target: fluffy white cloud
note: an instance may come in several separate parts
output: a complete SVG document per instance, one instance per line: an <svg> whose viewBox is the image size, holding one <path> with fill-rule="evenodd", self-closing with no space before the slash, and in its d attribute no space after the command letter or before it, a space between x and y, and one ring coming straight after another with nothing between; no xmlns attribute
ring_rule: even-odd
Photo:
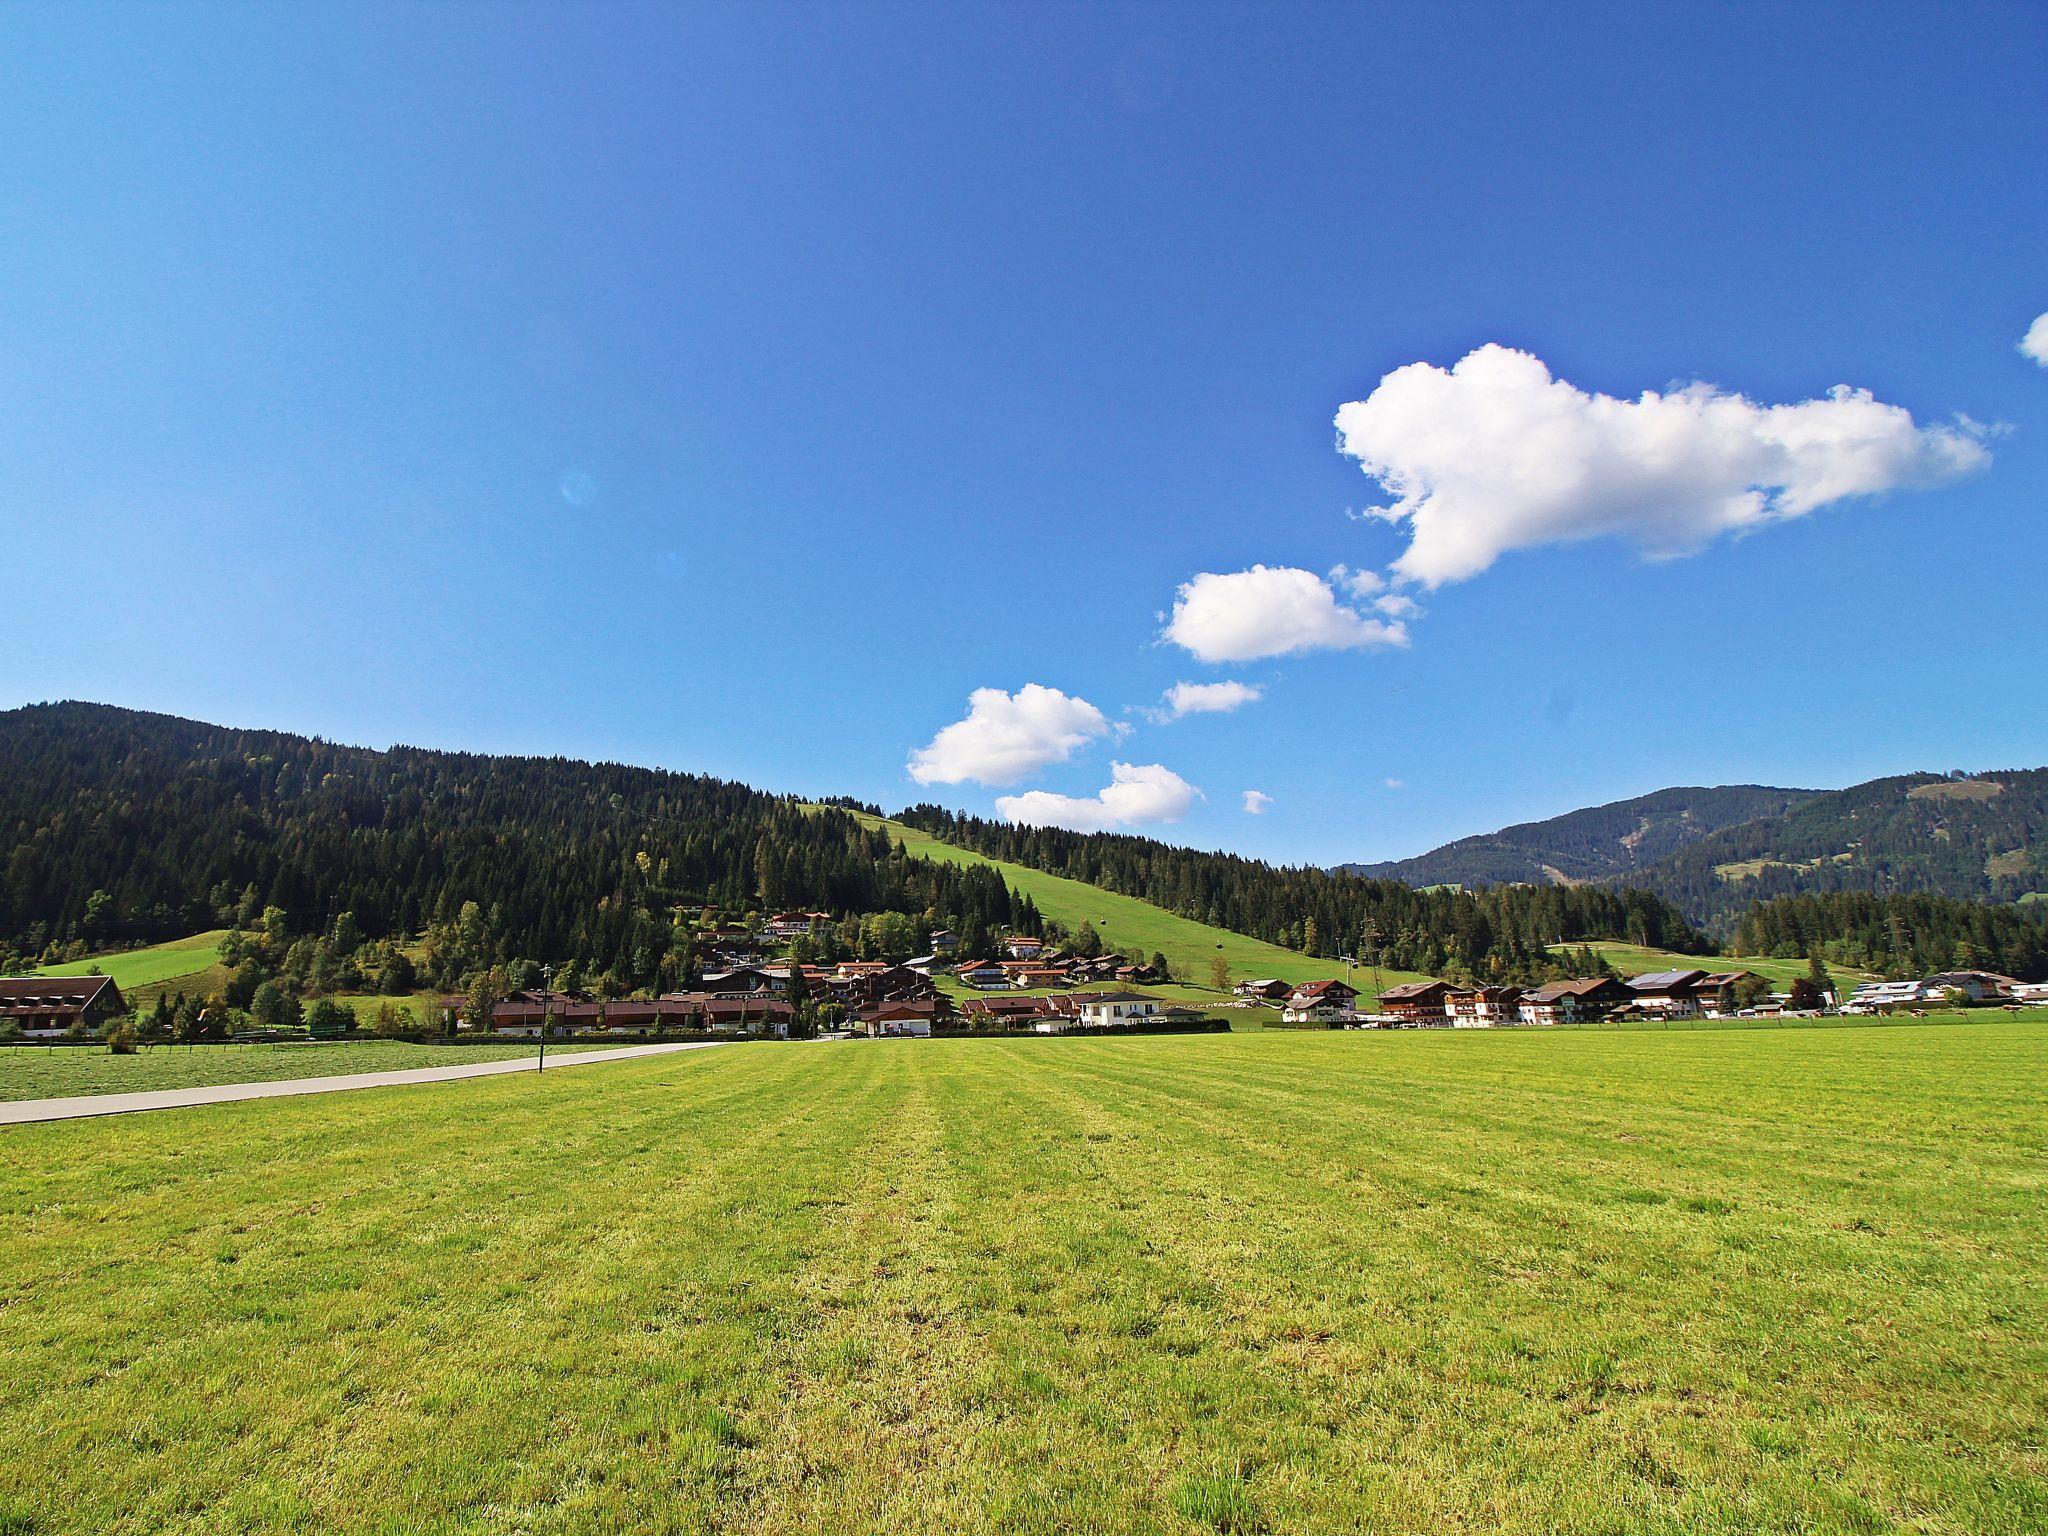
<svg viewBox="0 0 2048 1536"><path fill-rule="evenodd" d="M1162 764L1134 765L1112 762L1112 783L1095 796L1077 797L1039 790L996 798L996 811L1011 822L1029 825L1058 827L1080 832L1104 831L1158 822L1176 822L1184 816L1200 792Z"/></svg>
<svg viewBox="0 0 2048 1536"><path fill-rule="evenodd" d="M1405 782L1399 778L1393 777L1387 777L1384 781L1385 787L1390 790L1399 790L1405 787Z"/></svg>
<svg viewBox="0 0 2048 1536"><path fill-rule="evenodd" d="M1263 815L1274 803L1273 797L1257 789L1248 789L1242 792L1242 809L1247 815Z"/></svg>
<svg viewBox="0 0 2048 1536"><path fill-rule="evenodd" d="M1389 372L1366 400L1345 404L1335 416L1341 445L1395 500L1372 514L1408 528L1411 542L1392 568L1397 577L1431 587L1476 575L1514 549L1612 534L1629 537L1652 555L1686 554L1718 535L1802 515L1844 498L1940 481L1986 464L1989 453L1968 426L1917 428L1907 411L1841 385L1823 399L1769 407L1700 383L1631 400L1580 391L1528 353L1487 344L1447 370L1419 362Z"/></svg>
<svg viewBox="0 0 2048 1536"><path fill-rule="evenodd" d="M912 752L908 766L911 776L920 784L972 782L1006 786L1051 763L1064 761L1091 739L1108 733L1111 727L1101 711L1087 701L1039 684L1027 684L1012 695L998 688L980 688L971 693L967 717L941 729L929 744Z"/></svg>
<svg viewBox="0 0 2048 1536"><path fill-rule="evenodd" d="M1315 573L1297 568L1257 566L1231 574L1202 573L1180 586L1164 637L1207 662L1244 661L1321 649L1344 649L1408 643L1403 625L1371 618L1339 602L1329 583Z"/></svg>
<svg viewBox="0 0 2048 1536"><path fill-rule="evenodd" d="M1177 719L1190 714L1231 712L1263 698L1263 690L1257 686L1235 681L1196 683L1182 681L1167 690L1163 698L1163 707L1155 716L1162 720Z"/></svg>
<svg viewBox="0 0 2048 1536"><path fill-rule="evenodd" d="M2043 367L2048 369L2048 312L2044 312L2034 320L2018 345L2021 352Z"/></svg>

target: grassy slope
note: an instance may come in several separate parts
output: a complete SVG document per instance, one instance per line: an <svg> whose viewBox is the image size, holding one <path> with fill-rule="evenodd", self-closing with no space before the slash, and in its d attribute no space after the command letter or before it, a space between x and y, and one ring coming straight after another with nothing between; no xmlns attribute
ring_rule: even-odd
<svg viewBox="0 0 2048 1536"><path fill-rule="evenodd" d="M532 1055L537 1047L514 1042L487 1042L444 1047L374 1040L278 1045L211 1044L193 1047L165 1045L145 1048L134 1055L118 1056L98 1047L0 1046L0 1101L189 1087L452 1065ZM604 1048L602 1042L577 1042L562 1049Z"/></svg>
<svg viewBox="0 0 2048 1536"><path fill-rule="evenodd" d="M1319 959L1169 913L1149 903L1007 861L1000 861L944 843L917 829L886 821L890 834L912 854L945 862L996 865L1013 888L1030 896L1043 914L1075 929L1084 921L1093 923L1107 945L1120 949L1139 948L1147 955L1162 951L1175 966L1182 967L1198 986L1185 994L1190 1001L1213 1001L1217 995L1207 988L1211 960L1219 954L1228 961L1233 981L1266 976L1299 983L1344 974L1343 963ZM1413 973L1386 970L1381 973L1385 985L1418 979ZM1369 987L1370 976L1362 973L1353 980ZM1180 989L1161 988L1162 995L1180 995ZM861 815L864 824L875 826L876 818Z"/></svg>
<svg viewBox="0 0 2048 1536"><path fill-rule="evenodd" d="M126 993L132 989L194 976L216 965L218 945L227 930L214 930L144 948L110 953L38 969L34 974L58 976L85 975L96 965Z"/></svg>
<svg viewBox="0 0 2048 1536"><path fill-rule="evenodd" d="M0 1438L34 1452L0 1459L0 1528L48 1533L320 1529L509 1532L1179 1532L1840 1533L1909 1528L1933 1536L2041 1528L2048 1490L2036 1426L2048 1421L2048 1024L1763 1033L1230 1035L1142 1040L749 1046L568 1073L16 1129L0 1135Z"/></svg>
<svg viewBox="0 0 2048 1536"><path fill-rule="evenodd" d="M1770 981L1781 989L1808 972L1808 962L1804 959L1689 955L1612 941L1593 941L1588 947L1607 958L1625 976L1662 970L1694 968L1715 971L1746 969ZM1839 985L1869 979L1866 973L1839 967L1830 968ZM1576 950L1579 945L1555 947L1565 954Z"/></svg>

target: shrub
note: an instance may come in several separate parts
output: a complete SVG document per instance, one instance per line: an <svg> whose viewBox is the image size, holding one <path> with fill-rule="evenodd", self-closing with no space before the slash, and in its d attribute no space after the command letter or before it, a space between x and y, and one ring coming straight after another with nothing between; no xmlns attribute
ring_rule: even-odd
<svg viewBox="0 0 2048 1536"><path fill-rule="evenodd" d="M138 1047L138 1028L133 1018L126 1017L110 1022L104 1033L104 1039L110 1054L135 1054Z"/></svg>

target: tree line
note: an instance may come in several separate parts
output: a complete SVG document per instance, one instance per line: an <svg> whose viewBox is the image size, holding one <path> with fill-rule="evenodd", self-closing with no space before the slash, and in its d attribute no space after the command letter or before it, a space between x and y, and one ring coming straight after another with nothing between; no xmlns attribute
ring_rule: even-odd
<svg viewBox="0 0 2048 1536"><path fill-rule="evenodd" d="M1842 891L1819 894L1781 896L1752 905L1735 922L1733 946L1737 953L1786 957L1820 955L1837 964L1872 971L1897 980L1948 970L1988 970L2026 980L2048 979L2048 903L1986 904L1922 892L1888 895Z"/></svg>
<svg viewBox="0 0 2048 1536"><path fill-rule="evenodd" d="M1469 981L1527 981L1562 975L1567 966L1547 946L1605 938L1695 952L1712 948L1677 909L1657 896L1636 890L1586 886L1495 886L1477 890L1425 889L1309 867L1278 867L1236 855L1183 848L1140 837L1022 826L960 815L932 804L906 810L901 820L955 845L1142 899L1186 917L1321 957L1358 956L1398 969Z"/></svg>

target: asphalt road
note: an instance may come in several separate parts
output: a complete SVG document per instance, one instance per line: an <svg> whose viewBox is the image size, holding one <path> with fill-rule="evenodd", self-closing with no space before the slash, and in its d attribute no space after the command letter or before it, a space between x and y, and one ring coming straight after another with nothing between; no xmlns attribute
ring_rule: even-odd
<svg viewBox="0 0 2048 1536"><path fill-rule="evenodd" d="M151 1111L248 1100L438 1082L538 1070L537 1057L449 1066L137 1092L72 1096L0 1103L0 1126ZM713 1047L725 1042L676 1042L548 1055L547 1070Z"/></svg>

